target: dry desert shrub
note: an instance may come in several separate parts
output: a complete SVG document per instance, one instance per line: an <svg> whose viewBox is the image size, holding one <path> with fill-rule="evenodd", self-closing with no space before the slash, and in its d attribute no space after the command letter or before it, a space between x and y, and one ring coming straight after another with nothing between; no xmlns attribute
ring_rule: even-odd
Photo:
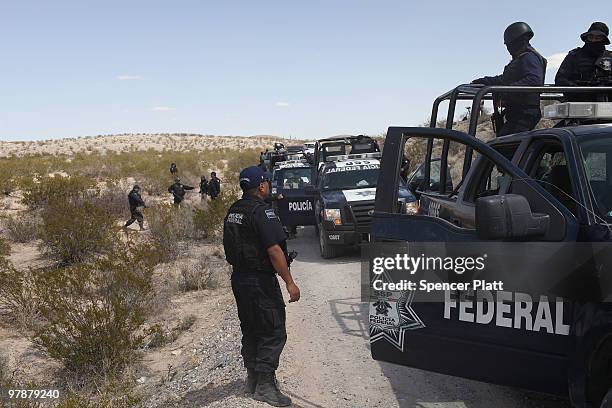
<svg viewBox="0 0 612 408"><path fill-rule="evenodd" d="M37 179L31 178L23 187L24 190L22 202L32 209L43 208L53 203L63 203L75 200L96 196L99 192L96 186L95 180L81 175L74 175L72 176L45 176Z"/></svg>
<svg viewBox="0 0 612 408"><path fill-rule="evenodd" d="M6 309L22 329L31 329L35 322L38 311L38 303L35 295L33 279L34 273L32 270L22 271L17 270L8 260L0 257L0 308Z"/></svg>
<svg viewBox="0 0 612 408"><path fill-rule="evenodd" d="M193 222L196 230L200 231L208 237L217 238L221 236L225 216L229 208L239 197L239 193L234 190L225 190L214 200L210 200L206 209L196 209L193 215Z"/></svg>
<svg viewBox="0 0 612 408"><path fill-rule="evenodd" d="M162 204L146 210L146 216L153 241L159 252L160 260L168 261L176 258L180 252L180 242L198 236L194 226L193 215L193 208L186 204L179 206L171 204Z"/></svg>
<svg viewBox="0 0 612 408"><path fill-rule="evenodd" d="M52 358L60 361L69 372L80 374L112 376L118 373L135 359L143 340L142 327L148 315L152 288L151 281L153 266L151 248L146 246L136 247L128 244L115 247L112 251L88 264L78 264L67 267L51 269L36 275L34 281L35 296L39 299L39 311L42 320L33 337L33 341Z"/></svg>
<svg viewBox="0 0 612 408"><path fill-rule="evenodd" d="M2 257L7 256L10 254L10 249L11 249L10 245L4 238L0 237L0 259L1 261Z"/></svg>
<svg viewBox="0 0 612 408"><path fill-rule="evenodd" d="M150 327L147 331L147 338L144 344L144 349L162 347L175 341L179 338L182 333L190 329L197 319L195 315L189 314L181 319L177 325L171 328L167 328L160 324L156 324Z"/></svg>
<svg viewBox="0 0 612 408"><path fill-rule="evenodd" d="M15 242L22 243L30 242L37 239L41 223L40 217L33 213L25 214L13 216L9 216L3 220L3 224L7 232L10 239Z"/></svg>
<svg viewBox="0 0 612 408"><path fill-rule="evenodd" d="M105 251L111 248L114 241L112 231L114 221L107 210L88 202L80 203L65 202L50 204L42 213L42 225L40 231L40 248L47 254L61 263L67 264L86 261L91 255Z"/></svg>

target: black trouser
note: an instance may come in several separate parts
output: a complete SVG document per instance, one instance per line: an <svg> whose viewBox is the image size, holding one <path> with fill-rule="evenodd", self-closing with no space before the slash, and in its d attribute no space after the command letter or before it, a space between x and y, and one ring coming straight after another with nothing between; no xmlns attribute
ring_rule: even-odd
<svg viewBox="0 0 612 408"><path fill-rule="evenodd" d="M130 226L133 222L138 221L138 223L141 228L143 227L143 223L144 217L141 211L136 207L132 208L130 208L131 218L126 222L125 226Z"/></svg>
<svg viewBox="0 0 612 408"><path fill-rule="evenodd" d="M239 273L233 272L232 277L232 288L236 301L242 334L242 348L241 352L244 362L244 366L248 369L253 369L258 372L273 372L278 368L279 359L287 339L285 324L285 306L278 280L275 274Z"/></svg>
<svg viewBox="0 0 612 408"><path fill-rule="evenodd" d="M535 128L541 118L541 112L539 107L507 107L504 112L504 117L505 121L503 126L497 136L502 136L531 130Z"/></svg>

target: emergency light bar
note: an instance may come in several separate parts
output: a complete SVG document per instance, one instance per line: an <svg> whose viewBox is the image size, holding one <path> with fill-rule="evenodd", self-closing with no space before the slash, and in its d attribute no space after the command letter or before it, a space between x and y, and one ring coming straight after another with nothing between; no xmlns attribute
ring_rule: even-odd
<svg viewBox="0 0 612 408"><path fill-rule="evenodd" d="M612 119L612 102L568 102L564 103L556 104L545 106L544 109L543 116L547 119Z"/></svg>
<svg viewBox="0 0 612 408"><path fill-rule="evenodd" d="M279 168L288 167L299 164L308 164L306 159L300 159L298 160L290 160L279 162L278 161L277 166L279 166Z"/></svg>
<svg viewBox="0 0 612 408"><path fill-rule="evenodd" d="M371 153L354 154L342 155L328 156L326 161L352 160L359 159L377 158L381 158L382 156L382 152L373 152Z"/></svg>

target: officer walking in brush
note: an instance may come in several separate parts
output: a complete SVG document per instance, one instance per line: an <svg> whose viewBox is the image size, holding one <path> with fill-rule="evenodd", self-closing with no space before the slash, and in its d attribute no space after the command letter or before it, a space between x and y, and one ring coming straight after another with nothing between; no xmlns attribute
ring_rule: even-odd
<svg viewBox="0 0 612 408"><path fill-rule="evenodd" d="M243 191L243 197L231 206L225 218L223 243L227 261L232 265L233 271L231 279L242 331L242 354L247 374L245 393L260 401L264 401L274 406L289 406L292 400L279 390L274 374L279 364L279 359L287 339L285 324L285 306L279 283L276 274L278 273L285 283L291 302L300 300L300 290L293 280L289 267L291 258L287 252L286 241L287 236L280 221L273 210L264 201L269 195L270 186L262 169L256 166L245 168L240 174L240 186Z"/></svg>
<svg viewBox="0 0 612 408"><path fill-rule="evenodd" d="M130 211L131 217L125 224L123 228L129 227L133 222L137 221L139 225L141 231L145 230L144 225L144 218L143 214L139 209L140 206L146 208L145 202L143 200L140 194L140 189L139 185L134 185L133 188L128 195L128 200Z"/></svg>
<svg viewBox="0 0 612 408"><path fill-rule="evenodd" d="M547 61L529 44L534 33L528 24L523 22L517 22L508 26L504 33L504 42L513 59L505 67L502 75L476 79L471 83L486 85L525 86L543 86L544 82ZM541 118L540 101L539 93L507 93L500 95L494 95L494 102L497 109L492 118L497 136L501 136L531 130L535 127ZM496 112L498 108L504 109L501 113Z"/></svg>
<svg viewBox="0 0 612 408"><path fill-rule="evenodd" d="M176 178L175 183L168 188L168 192L172 194L174 199L174 204L179 205L182 203L186 194L186 190L192 190L195 188L193 187L182 184L180 178Z"/></svg>

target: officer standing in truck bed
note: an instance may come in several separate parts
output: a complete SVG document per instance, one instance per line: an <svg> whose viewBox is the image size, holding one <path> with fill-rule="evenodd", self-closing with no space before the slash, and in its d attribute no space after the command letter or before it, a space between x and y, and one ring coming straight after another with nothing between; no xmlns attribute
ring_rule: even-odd
<svg viewBox="0 0 612 408"><path fill-rule="evenodd" d="M570 51L563 61L559 69L555 78L555 84L561 86L612 86L612 53L606 49L606 45L610 45L608 26L602 22L593 22L586 33L581 34L580 38L584 43L583 47L576 48ZM581 94L567 93L566 99L572 101L591 101L601 99L602 96L607 96L606 101L612 101L612 95L587 93Z"/></svg>
<svg viewBox="0 0 612 408"><path fill-rule="evenodd" d="M223 242L227 261L232 265L233 271L231 279L242 331L242 354L247 373L245 393L258 400L267 402L275 406L289 406L292 400L280 391L276 382L275 373L287 338L285 324L285 305L276 274L277 272L284 281L292 303L300 299L300 291L292 277L288 264L289 258L286 245L286 234L279 219L273 210L264 201L269 195L269 184L262 169L254 165L240 172L240 186L244 193L243 197L231 206L225 218Z"/></svg>
<svg viewBox="0 0 612 408"><path fill-rule="evenodd" d="M544 82L547 61L530 45L530 41L534 34L529 25L523 22L517 22L508 26L504 33L504 42L512 58L511 62L505 66L503 74L497 76L480 78L471 82L475 84L515 86L543 86ZM494 99L497 105L503 109L501 116L496 115L493 119L497 136L501 136L531 130L535 127L541 118L540 98L538 93L508 93L501 95L494 95Z"/></svg>

